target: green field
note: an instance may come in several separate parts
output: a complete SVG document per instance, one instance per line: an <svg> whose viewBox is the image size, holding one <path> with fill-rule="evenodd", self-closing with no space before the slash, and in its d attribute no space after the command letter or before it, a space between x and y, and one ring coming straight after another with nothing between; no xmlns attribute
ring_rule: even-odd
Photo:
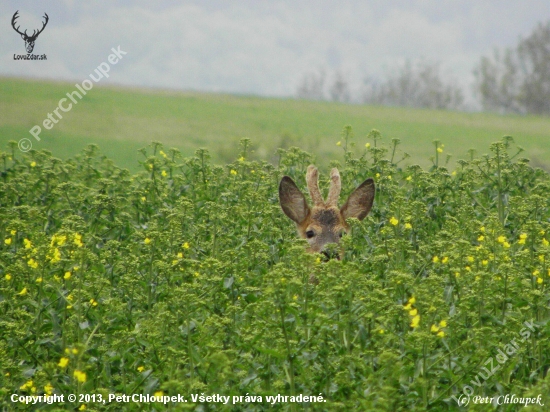
<svg viewBox="0 0 550 412"><path fill-rule="evenodd" d="M238 141L243 137L251 138L254 150L252 158L276 162L276 149L297 146L315 155L320 166L326 165L331 160L343 160L343 149L337 146L343 126L352 125L358 148L367 143L366 136L371 129L379 129L385 140L400 139L402 150L412 156L405 163L412 164L417 163L425 167L431 165L430 158L435 153L433 141L438 140L445 145L443 155L451 154L451 168L457 159L469 158L468 150L474 148L480 156L488 151L490 143L506 135L513 136L517 144L526 150L525 157L531 158L532 164L547 167L550 163L550 118L474 113L461 113L431 110L380 107L230 95L103 87L96 86L51 129L42 131L40 143L34 140L28 131L36 124L40 124L66 94L75 90L74 83L64 83L4 78L0 80L0 147L5 148L9 140L17 141L25 137L32 139L34 150L47 149L59 158L66 158L79 152L90 143L97 143L101 150L119 165L135 171L138 166L136 151L154 141L162 142L167 147L177 147L187 157L201 147L209 148L215 163L225 163L233 160L238 152Z"/></svg>
<svg viewBox="0 0 550 412"><path fill-rule="evenodd" d="M340 205L367 176L376 179L376 194L371 212L364 220L347 219L352 229L338 244L341 259L324 260L321 255L306 253L306 240L297 239L295 226L279 206L278 184L286 174L305 192L305 171L312 157L299 149L280 150L278 165L250 160L245 140L236 160L222 167L209 162L206 150L186 159L161 145L146 149L143 171L132 174L88 148L77 157L62 161L42 151L25 154L0 152L0 411L160 411L338 412L549 411L550 397L550 174L512 156L517 150L507 139L490 147L490 156L463 162L454 170L397 166L379 140L363 154L346 153L339 169L342 177ZM152 395L156 401L117 401L115 396ZM328 172L320 169L320 189L326 192ZM65 399L52 404L44 396L65 395ZM513 394L521 403L503 403ZM493 406L479 401L492 398ZM223 405L215 395L227 397Z"/></svg>

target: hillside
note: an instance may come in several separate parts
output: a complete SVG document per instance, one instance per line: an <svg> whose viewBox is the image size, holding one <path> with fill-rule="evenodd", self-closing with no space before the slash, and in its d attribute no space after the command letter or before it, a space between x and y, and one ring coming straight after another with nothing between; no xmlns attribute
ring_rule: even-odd
<svg viewBox="0 0 550 412"><path fill-rule="evenodd" d="M401 139L400 149L412 156L405 162L429 167L431 158L435 153L433 141L437 139L445 145L443 155L452 154L451 167L457 159L468 158L468 149L475 148L479 156L487 152L490 144L504 135L511 135L534 165L550 165L550 119L538 117L502 116L496 114L460 113L442 111L368 106L192 92L178 92L94 86L51 130L42 130L40 142L35 141L28 132L33 126L41 123L67 93L75 90L74 83L66 83L0 78L0 145L4 150L9 139L17 141L24 137L31 138L34 149L48 149L57 157L66 158L75 154L91 143L97 143L103 152L122 166L133 170L137 170L136 151L153 141L160 141L167 147L177 147L186 156L192 155L197 148L205 147L210 150L214 162L226 162L234 159L238 151L238 141L243 137L251 138L255 151L254 158L276 161L276 148L298 146L316 156L318 164L323 165L334 159L343 160L343 149L337 146L343 126L352 125L358 147L362 151L368 132L374 128L380 130L385 140Z"/></svg>

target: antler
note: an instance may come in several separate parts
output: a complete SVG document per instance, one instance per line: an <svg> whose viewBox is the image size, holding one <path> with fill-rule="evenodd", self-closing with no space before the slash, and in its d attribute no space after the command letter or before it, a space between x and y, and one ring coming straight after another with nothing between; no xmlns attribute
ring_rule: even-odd
<svg viewBox="0 0 550 412"><path fill-rule="evenodd" d="M339 172L337 168L333 168L331 171L331 178L329 191L327 199L327 206L333 206L337 207L338 205L339 196L341 191L341 184Z"/></svg>
<svg viewBox="0 0 550 412"><path fill-rule="evenodd" d="M16 11L12 18L12 26L16 32L23 36L27 36L26 32L26 30L24 34L23 32L19 31L19 25L17 28L15 27L16 21L19 16L18 15L18 11Z"/></svg>
<svg viewBox="0 0 550 412"><path fill-rule="evenodd" d="M315 206L324 206L324 202L322 196L318 187L318 171L316 167L312 165L310 165L307 170L306 177L307 184L310 195Z"/></svg>
<svg viewBox="0 0 550 412"><path fill-rule="evenodd" d="M43 17L46 19L43 23L43 27L39 30L33 30L33 34L29 37L26 29L24 33L19 30L19 26L15 27L16 21L19 16L18 15L18 11L16 11L12 18L12 26L16 32L30 40L34 39L43 31L47 24L49 20L49 17L46 12Z"/></svg>
<svg viewBox="0 0 550 412"><path fill-rule="evenodd" d="M31 37L36 37L43 31L47 24L49 20L49 15L48 17L47 13L44 13L45 23L44 21L43 26L35 35L33 31L33 36Z"/></svg>

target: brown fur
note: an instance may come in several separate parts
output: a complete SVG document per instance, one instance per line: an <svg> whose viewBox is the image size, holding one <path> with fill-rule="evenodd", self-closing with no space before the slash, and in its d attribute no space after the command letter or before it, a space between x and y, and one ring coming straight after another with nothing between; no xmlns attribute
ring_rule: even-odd
<svg viewBox="0 0 550 412"><path fill-rule="evenodd" d="M367 216L372 207L375 191L375 185L373 179L367 179L353 191L343 206L338 209L338 200L341 188L340 174L336 168L332 169L329 193L325 204L318 187L318 172L314 165L309 165L306 176L308 189L314 205L310 208L304 196L290 177L284 176L281 180L279 187L279 197L282 210L289 218L295 222L300 236L308 240L309 245L308 252L322 252L328 243L339 243L341 235L349 231L349 227L346 222L347 218L354 217L361 220Z"/></svg>

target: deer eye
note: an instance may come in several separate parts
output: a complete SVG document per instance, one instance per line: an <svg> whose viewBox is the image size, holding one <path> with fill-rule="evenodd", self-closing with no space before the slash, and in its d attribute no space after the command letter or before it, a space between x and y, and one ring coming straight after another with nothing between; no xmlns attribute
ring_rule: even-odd
<svg viewBox="0 0 550 412"><path fill-rule="evenodd" d="M309 229L306 233L306 236L308 239L314 237L315 235L314 231L310 230Z"/></svg>

